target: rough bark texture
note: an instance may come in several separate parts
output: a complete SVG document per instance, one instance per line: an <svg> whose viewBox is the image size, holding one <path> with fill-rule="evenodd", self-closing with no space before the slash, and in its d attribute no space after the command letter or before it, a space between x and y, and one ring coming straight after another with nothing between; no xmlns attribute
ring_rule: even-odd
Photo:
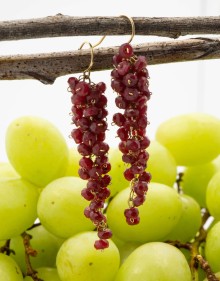
<svg viewBox="0 0 220 281"><path fill-rule="evenodd" d="M41 18L0 22L0 41L7 40L14 40L40 38L50 37L71 36L100 35L122 35L131 34L131 25L128 19L119 16L117 17L72 17L59 14L58 15ZM215 16L211 17L156 17L152 18L144 17L133 17L136 29L136 35L151 35L175 38L182 36L189 35L220 34L220 17Z"/></svg>
<svg viewBox="0 0 220 281"><path fill-rule="evenodd" d="M0 57L0 80L27 79L36 79L45 84L53 84L56 78L65 75L73 73L81 73L87 68L90 62L90 50L84 50L69 52L55 53L28 55L17 55ZM180 40L152 43L147 43L134 46L134 51L136 55L146 55L149 65L197 60L212 59L220 58L220 38L193 38L195 39ZM91 71L96 71L112 69L112 56L118 51L118 47L94 49L94 64Z"/></svg>

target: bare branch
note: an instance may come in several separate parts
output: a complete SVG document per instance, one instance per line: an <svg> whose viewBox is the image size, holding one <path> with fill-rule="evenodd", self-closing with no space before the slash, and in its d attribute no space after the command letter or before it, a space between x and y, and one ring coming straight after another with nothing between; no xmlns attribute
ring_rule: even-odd
<svg viewBox="0 0 220 281"><path fill-rule="evenodd" d="M90 61L90 51L86 49L78 51L54 53L27 55L4 56L0 58L0 80L31 79L36 79L45 84L53 84L56 78L65 75L73 73L79 73L86 69ZM195 38L192 39L152 43L147 43L134 46L133 45L135 54L140 55L146 55L149 65L197 60L214 59L220 58L220 38ZM118 47L94 49L94 63L92 71L96 71L112 69L112 56L118 51Z"/></svg>
<svg viewBox="0 0 220 281"><path fill-rule="evenodd" d="M58 15L41 18L0 22L0 41L7 40L14 40L40 38L52 37L71 36L102 35L125 35L131 33L131 26L128 20L120 16L116 17L72 17L59 14ZM216 17L211 17L156 17L152 18L144 17L135 17L133 18L135 25L137 35L150 35L174 38L178 38L179 36L205 34L220 34L220 17Z"/></svg>

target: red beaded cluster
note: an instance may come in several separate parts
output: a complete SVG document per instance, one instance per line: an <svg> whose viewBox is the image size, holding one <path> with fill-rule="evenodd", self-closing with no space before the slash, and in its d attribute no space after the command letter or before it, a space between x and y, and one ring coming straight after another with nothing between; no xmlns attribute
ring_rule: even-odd
<svg viewBox="0 0 220 281"><path fill-rule="evenodd" d="M147 64L146 58L143 56L134 56L132 45L126 43L119 47L119 54L116 54L113 58L113 63L115 68L111 73L112 80L111 85L112 89L118 94L115 100L116 106L122 110L122 113L115 113L113 116L113 123L119 126L117 134L121 141L119 144L119 150L123 153L122 160L131 166L124 171L124 178L131 182L131 191L129 201L129 208L125 210L124 214L128 224L133 225L138 224L140 220L137 207L143 204L145 200L146 194L151 177L150 173L145 171L147 166L147 162L149 155L146 150L150 143L150 141L146 135L146 128L148 124L147 113L147 102L150 98L151 94L148 87L149 85L148 80L149 76L146 68Z"/></svg>
<svg viewBox="0 0 220 281"><path fill-rule="evenodd" d="M105 134L107 127L106 117L108 113L106 109L107 99L104 93L106 89L105 83L101 82L97 84L89 83L83 80L81 81L74 77L70 77L68 80L69 87L72 94L71 98L72 104L72 121L77 128L72 130L71 135L75 142L78 145L77 150L82 156L79 162L80 168L78 172L80 177L85 180L88 180L86 188L83 189L81 193L86 200L90 201L90 205L84 211L85 216L93 222L97 228L99 240L95 241L94 245L96 249L102 249L107 248L109 244L107 239L112 236L112 232L107 227L106 218L103 211L105 201L110 195L110 190L108 189L111 179L109 175L107 175L111 168L107 154L109 150L109 146L105 141Z"/></svg>

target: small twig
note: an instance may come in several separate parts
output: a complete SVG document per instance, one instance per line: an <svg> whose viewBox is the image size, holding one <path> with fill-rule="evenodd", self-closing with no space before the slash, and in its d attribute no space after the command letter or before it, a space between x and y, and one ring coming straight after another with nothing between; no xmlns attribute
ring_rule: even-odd
<svg viewBox="0 0 220 281"><path fill-rule="evenodd" d="M37 18L21 20L7 21L0 22L0 40L14 40L40 38L52 37L71 36L106 35L127 35L131 33L131 29L130 22L126 19L120 16L112 17L73 17L60 14L43 18ZM136 29L136 35L147 35L160 36L174 38L178 38L179 36L205 34L220 34L220 16L211 16L209 17L133 17Z"/></svg>
<svg viewBox="0 0 220 281"><path fill-rule="evenodd" d="M11 253L14 254L15 254L15 251L11 249L10 248L10 241L12 240L8 239L7 239L4 245L0 247L0 253L4 253L9 256Z"/></svg>
<svg viewBox="0 0 220 281"><path fill-rule="evenodd" d="M53 84L56 78L65 75L73 73L79 73L83 71L87 68L91 58L90 50L85 49L85 50L55 53L49 53L30 55L17 55L0 57L0 80L33 79L38 80L45 84ZM148 63L150 65L176 62L193 61L197 60L214 59L220 58L220 38L213 38L207 41L207 38L196 38L192 39L180 40L162 42L148 43L133 45L135 55L143 55L147 57ZM119 47L113 47L94 49L94 63L91 71L96 71L112 69L112 58L115 53L117 53Z"/></svg>
<svg viewBox="0 0 220 281"><path fill-rule="evenodd" d="M37 255L37 251L32 248L30 242L32 236L27 233L28 232L23 232L21 235L23 239L23 242L25 250L25 259L27 270L26 276L31 276L34 281L43 281L42 279L38 278L37 273L37 271L33 269L32 264L31 266L30 256L31 256L35 257Z"/></svg>

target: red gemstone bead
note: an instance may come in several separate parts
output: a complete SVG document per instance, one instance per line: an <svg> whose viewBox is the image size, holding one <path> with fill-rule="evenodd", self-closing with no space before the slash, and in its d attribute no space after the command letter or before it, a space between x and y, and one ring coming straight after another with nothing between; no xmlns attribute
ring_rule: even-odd
<svg viewBox="0 0 220 281"><path fill-rule="evenodd" d="M105 240L101 239L96 241L95 242L94 247L96 248L94 249L101 250L102 250L109 247L109 243L108 240Z"/></svg>
<svg viewBox="0 0 220 281"><path fill-rule="evenodd" d="M109 149L109 145L107 143L103 142L98 142L93 146L92 151L92 153L97 156L101 156L107 153Z"/></svg>
<svg viewBox="0 0 220 281"><path fill-rule="evenodd" d="M98 120L100 121L95 121L91 123L90 128L91 131L96 134L102 133L106 131L107 127L107 122L103 120Z"/></svg>
<svg viewBox="0 0 220 281"><path fill-rule="evenodd" d="M91 153L91 148L83 143L80 143L77 147L78 152L83 156L89 156Z"/></svg>
<svg viewBox="0 0 220 281"><path fill-rule="evenodd" d="M101 180L101 183L102 187L105 187L109 185L111 181L111 177L108 175L104 175Z"/></svg>
<svg viewBox="0 0 220 281"><path fill-rule="evenodd" d="M126 119L122 113L115 113L113 116L113 121L116 125L122 127L120 126L124 126L123 125L126 120Z"/></svg>
<svg viewBox="0 0 220 281"><path fill-rule="evenodd" d="M131 181L134 177L135 176L133 172L132 172L130 168L127 168L124 172L124 176L126 180Z"/></svg>
<svg viewBox="0 0 220 281"><path fill-rule="evenodd" d="M84 188L83 190L82 188L81 194L85 199L89 201L93 200L95 196L91 191L86 188ZM91 212L90 213L91 215Z"/></svg>
<svg viewBox="0 0 220 281"><path fill-rule="evenodd" d="M101 95L98 100L96 104L97 107L101 108L106 106L107 104L107 97L105 95Z"/></svg>
<svg viewBox="0 0 220 281"><path fill-rule="evenodd" d="M90 215L90 219L95 223L104 221L105 223L106 221L106 217L99 211L92 211L91 209Z"/></svg>
<svg viewBox="0 0 220 281"><path fill-rule="evenodd" d="M71 133L71 135L74 140L76 144L78 144L82 142L83 134L80 128L76 128L78 129L73 129Z"/></svg>
<svg viewBox="0 0 220 281"><path fill-rule="evenodd" d="M111 77L115 79L120 79L121 77L118 72L117 69L113 69L111 72Z"/></svg>
<svg viewBox="0 0 220 281"><path fill-rule="evenodd" d="M118 129L117 132L118 137L123 141L126 141L128 138L128 130L127 130L123 127L122 127Z"/></svg>
<svg viewBox="0 0 220 281"><path fill-rule="evenodd" d="M92 107L85 108L83 111L84 118L85 117L89 117L96 116L99 112L99 108L98 108L94 106L90 106Z"/></svg>
<svg viewBox="0 0 220 281"><path fill-rule="evenodd" d="M93 168L89 170L89 174L91 179L99 179L101 174L102 174L102 172L101 168L97 167L93 167Z"/></svg>
<svg viewBox="0 0 220 281"><path fill-rule="evenodd" d="M90 177L88 172L89 171L84 168L79 168L78 173L79 177L84 180L86 180L90 178Z"/></svg>
<svg viewBox="0 0 220 281"><path fill-rule="evenodd" d="M67 82L68 82L69 85L71 89L75 89L76 84L80 81L75 77L70 77Z"/></svg>
<svg viewBox="0 0 220 281"><path fill-rule="evenodd" d="M138 84L139 82L136 74L132 73L129 73L127 74L123 77L123 82L126 87L132 87L136 85L138 80Z"/></svg>
<svg viewBox="0 0 220 281"><path fill-rule="evenodd" d="M122 94L123 98L127 101L133 101L137 100L138 96L139 98L139 93L137 89L133 88L125 88L125 89Z"/></svg>
<svg viewBox="0 0 220 281"><path fill-rule="evenodd" d="M138 183L134 185L134 191L137 195L142 196L148 191L148 186L147 182L139 181Z"/></svg>
<svg viewBox="0 0 220 281"><path fill-rule="evenodd" d="M117 70L119 74L119 75L123 76L127 74L130 70L131 68L131 64L127 61L123 61L119 63L117 69Z"/></svg>
<svg viewBox="0 0 220 281"><path fill-rule="evenodd" d="M99 211L100 208L101 210L104 206L104 202L103 201L99 201L95 200L96 201L92 201L89 206L90 210L95 211Z"/></svg>
<svg viewBox="0 0 220 281"><path fill-rule="evenodd" d="M138 217L139 213L139 210L137 208L133 207L127 209L125 209L124 214L126 218L133 218Z"/></svg>
<svg viewBox="0 0 220 281"><path fill-rule="evenodd" d="M112 231L109 229L105 229L103 230L99 230L98 233L98 237L101 239L108 239L112 237Z"/></svg>
<svg viewBox="0 0 220 281"><path fill-rule="evenodd" d="M117 98L116 96L115 102L116 106L121 109L126 109L128 105L127 101L125 101L125 100L122 96L118 96Z"/></svg>
<svg viewBox="0 0 220 281"><path fill-rule="evenodd" d="M106 188L101 188L100 190L96 195L99 200L103 200L107 199L110 195L110 190L109 189L105 187Z"/></svg>
<svg viewBox="0 0 220 281"><path fill-rule="evenodd" d="M89 119L85 117L83 117L79 119L77 123L78 126L84 131L86 131L89 127L91 123Z"/></svg>
<svg viewBox="0 0 220 281"><path fill-rule="evenodd" d="M97 139L97 135L89 131L86 131L83 133L82 142L88 146L92 146L96 143Z"/></svg>
<svg viewBox="0 0 220 281"><path fill-rule="evenodd" d="M88 83L84 82L85 81L81 81L78 83L77 84L75 88L75 92L80 96L84 96L88 95L89 91L89 87Z"/></svg>
<svg viewBox="0 0 220 281"><path fill-rule="evenodd" d="M126 142L126 147L129 151L133 151L135 152L140 149L140 142L138 140L132 139L128 139Z"/></svg>
<svg viewBox="0 0 220 281"><path fill-rule="evenodd" d="M144 172L139 176L139 180L142 181L146 181L148 184L150 182L152 177L150 173L145 171L146 172Z"/></svg>
<svg viewBox="0 0 220 281"><path fill-rule="evenodd" d="M90 207L86 207L84 210L84 213L85 217L90 218L90 214L91 210Z"/></svg>
<svg viewBox="0 0 220 281"><path fill-rule="evenodd" d="M143 204L145 200L145 196L143 195L139 195L133 199L133 202L134 206L138 207L139 206Z"/></svg>
<svg viewBox="0 0 220 281"><path fill-rule="evenodd" d="M123 157L122 158L123 162L131 164L134 164L137 160L135 156L130 154L125 154L121 156Z"/></svg>
<svg viewBox="0 0 220 281"><path fill-rule="evenodd" d="M122 44L119 49L119 55L123 58L131 58L129 57L133 56L133 50L132 46L128 43L124 43L126 44Z"/></svg>
<svg viewBox="0 0 220 281"><path fill-rule="evenodd" d="M85 157L84 157L80 159L79 164L80 166L88 170L92 168L93 164L93 163L92 159Z"/></svg>
<svg viewBox="0 0 220 281"><path fill-rule="evenodd" d="M125 87L121 81L114 79L116 80L112 80L111 82L111 86L114 91L118 93L121 93L125 88Z"/></svg>
<svg viewBox="0 0 220 281"><path fill-rule="evenodd" d="M113 56L113 65L117 67L118 64L122 61L122 57L118 54L117 54Z"/></svg>
<svg viewBox="0 0 220 281"><path fill-rule="evenodd" d="M104 93L106 89L106 84L103 82L99 82L96 86L97 91L101 92L99 93Z"/></svg>
<svg viewBox="0 0 220 281"><path fill-rule="evenodd" d="M130 219L126 218L126 222L130 225L135 225L139 224L140 220L140 218L138 217L134 218L128 218Z"/></svg>
<svg viewBox="0 0 220 281"><path fill-rule="evenodd" d="M118 147L120 151L124 154L127 154L129 152L126 146L126 141L123 141L119 143Z"/></svg>
<svg viewBox="0 0 220 281"><path fill-rule="evenodd" d="M145 148L149 147L150 143L150 139L146 136L143 136L140 142L140 145L141 149L147 149Z"/></svg>
<svg viewBox="0 0 220 281"><path fill-rule="evenodd" d="M146 69L147 63L145 56L138 56L138 57L134 65L134 69L139 72L143 70L145 67Z"/></svg>
<svg viewBox="0 0 220 281"><path fill-rule="evenodd" d="M105 163L101 166L102 170L102 174L104 174L108 173L111 169L111 165L108 161L107 163Z"/></svg>

